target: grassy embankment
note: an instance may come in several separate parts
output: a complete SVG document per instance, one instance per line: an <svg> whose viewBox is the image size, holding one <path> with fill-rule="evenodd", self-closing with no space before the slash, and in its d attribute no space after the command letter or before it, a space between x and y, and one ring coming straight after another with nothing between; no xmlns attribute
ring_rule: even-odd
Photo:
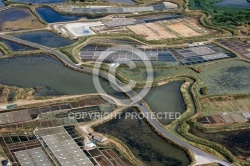
<svg viewBox="0 0 250 166"><path fill-rule="evenodd" d="M186 112L182 114L182 116L180 119L176 120L169 125L165 126L167 127L165 128L178 137L201 149L210 153L222 159L226 158L230 160L232 156L231 155L229 151L222 146L218 144L204 140L203 140L188 133L189 126L188 121L188 119L192 118L195 116L197 116L196 111L196 100L193 100L194 95L191 93L192 89L195 89L195 86L199 84L201 80L196 80L196 81L193 85L193 81L191 82L189 81L182 85L181 90L186 107Z"/></svg>
<svg viewBox="0 0 250 166"><path fill-rule="evenodd" d="M0 52L1 52L5 55L9 54L10 53L10 49L2 42L0 42Z"/></svg>
<svg viewBox="0 0 250 166"><path fill-rule="evenodd" d="M189 133L188 131L190 127L190 125L194 125L190 122L186 120L195 113L195 108L191 109L192 108L192 104L191 97L189 100L185 99L186 98L188 98L189 92L185 92L187 93L182 96L184 96L185 102L189 111L187 111L187 112L182 115L183 119L179 121L179 125L177 122L172 124L172 131L175 132L176 132L176 130L175 126L176 126L180 125L181 126L177 129L179 134L180 135L184 137L191 142L193 142L192 144L211 153L215 155L218 155L218 152L223 155L221 158L224 156L230 161L235 162L242 162L240 161L239 161L234 157L230 151L220 144L205 140L201 138L199 138ZM199 108L197 112L199 113L201 111L200 107L201 108L200 102L198 101L199 97L196 93L197 92L197 88L198 86L201 82L202 81L197 78L195 79L195 83L196 85L191 89L193 96L193 98L197 100L194 101L196 106ZM125 82L126 82L127 78L125 77L123 78L119 78L122 80ZM194 76L189 76L192 77ZM189 110L194 110L192 111Z"/></svg>
<svg viewBox="0 0 250 166"><path fill-rule="evenodd" d="M198 128L204 132L208 133L212 133L226 131L240 130L245 129L249 129L250 127L250 122L242 123L223 124L217 125L209 125L196 122L196 118L191 120L192 125ZM236 101L241 99L245 100L249 100L250 95L248 94L239 94L237 95L222 95L206 96L201 98L202 101L213 102L213 101L227 103L231 101L235 101L234 103L235 108L231 108L234 109L232 110L236 112L239 110L236 108L243 106ZM203 107L203 110L209 110L214 109L214 107ZM212 113L207 113L210 114L214 114L215 111L218 114L220 114L224 112L224 111L219 112L216 110ZM202 113L199 117L207 115ZM246 104L245 107L248 107ZM230 110L230 107L227 108ZM222 106L226 108L228 107ZM218 109L220 109L219 107Z"/></svg>
<svg viewBox="0 0 250 166"><path fill-rule="evenodd" d="M32 88L21 88L12 86L8 86L0 85L0 103L12 103L18 100L26 100L33 99L34 89ZM12 97L9 96L11 95Z"/></svg>
<svg viewBox="0 0 250 166"><path fill-rule="evenodd" d="M203 143L202 145L199 145L199 141L194 142L196 143L191 143L196 146L198 145L198 147L218 156L219 154L218 152L214 150L212 148L215 146L211 143L205 143L207 144ZM217 147L217 151L219 148L219 152L220 152L225 155L225 153L227 157L230 158L230 155L227 155L228 151L226 151L224 147ZM188 119L188 117L194 114L194 112L190 111L190 108L189 111L188 111L183 114L186 114L182 116L183 118ZM170 80L168 81L173 81L177 79L179 80L180 79L184 79L186 81L189 79L187 78L179 78L181 77L177 78L173 79L173 78ZM191 105L190 104L191 101L188 101L186 100L187 105ZM193 156L190 154L191 153L187 151L187 153L190 155L188 156ZM201 82L196 80L198 80L198 78L194 79L198 82ZM191 142L196 140L193 139L189 141L191 141ZM221 156L220 154L221 158L224 158ZM176 121L179 122L179 121L180 120ZM177 125L172 125L175 126ZM158 134L160 134L159 132Z"/></svg>
<svg viewBox="0 0 250 166"><path fill-rule="evenodd" d="M201 82L201 80L195 80L194 84L186 82L181 88L182 95L186 105L186 111L182 116L181 118L171 123L171 124L165 127L171 132L178 137L183 138L191 144L212 154L221 158L225 158L231 162L238 163L239 163L236 158L228 149L221 145L215 142L213 142L197 137L193 135L188 132L190 127L191 127L190 121L188 119L194 118L196 115L197 117L196 110L198 114L201 110L200 109L200 104L199 99L196 93L196 89Z"/></svg>

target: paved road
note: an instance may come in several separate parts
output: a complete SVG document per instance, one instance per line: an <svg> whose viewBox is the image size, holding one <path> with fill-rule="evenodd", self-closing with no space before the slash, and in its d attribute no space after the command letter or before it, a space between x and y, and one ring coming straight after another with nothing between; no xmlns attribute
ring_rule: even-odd
<svg viewBox="0 0 250 166"><path fill-rule="evenodd" d="M140 102L136 102L135 105L140 108L140 109L144 114L147 119L156 130L157 130L164 136L170 140L193 152L195 154L199 156L202 156L208 159L212 162L216 162L226 166L231 166L232 164L226 161L221 160L214 156L189 144L177 137L173 135L169 132L162 126L158 123L158 122L154 117L154 116L148 108L141 102L141 98L135 93L137 92L131 91L130 87L124 86L125 89L122 90L129 93L127 93L133 101L131 102L134 103L134 101L138 101ZM122 82L118 81L117 80L118 85L124 85ZM108 81L116 79L113 77L114 78L109 77L110 79Z"/></svg>
<svg viewBox="0 0 250 166"><path fill-rule="evenodd" d="M65 56L65 55L49 47L48 47L41 45L31 42L24 40L11 36L7 35L9 36L2 34L0 34L0 38L7 39L5 40L10 40L16 42L37 48L39 48L48 52L54 55L62 61L67 64L73 68L78 68L76 69L80 68L74 63L66 57Z"/></svg>
<svg viewBox="0 0 250 166"><path fill-rule="evenodd" d="M113 76L109 77L109 81L116 83L117 80L117 86L119 87L123 86L124 88L120 90L127 92L129 93L127 93L131 98L131 102L138 106L147 118L147 119L152 125L155 129L162 133L163 136L187 149L200 156L202 156L208 159L212 162L216 162L226 166L231 166L232 164L225 161L221 160L214 156L189 144L177 137L173 135L169 132L162 126L159 124L155 118L150 118L153 117L153 116L150 110L147 109L142 102L138 102L134 103L134 101L140 101L140 97L133 91L127 86L124 86L124 84ZM92 69L85 69L87 68L82 69L63 55L63 54L51 48L37 44L33 43L20 39L14 37L1 34L0 33L0 38L1 38L21 43L45 50L53 54L62 61L66 64L72 68L86 72L92 73ZM100 73L100 76L107 78L107 75L104 73Z"/></svg>

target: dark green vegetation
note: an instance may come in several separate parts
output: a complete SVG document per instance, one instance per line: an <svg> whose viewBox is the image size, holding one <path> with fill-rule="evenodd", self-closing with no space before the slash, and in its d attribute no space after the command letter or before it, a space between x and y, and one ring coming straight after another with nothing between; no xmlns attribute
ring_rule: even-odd
<svg viewBox="0 0 250 166"><path fill-rule="evenodd" d="M208 88L207 87L204 87L200 88L200 94L203 95L207 95L208 93Z"/></svg>
<svg viewBox="0 0 250 166"><path fill-rule="evenodd" d="M163 165L167 166L174 165L188 165L190 162L186 154L181 150L170 144L164 139L157 135L144 120L140 119L132 118L130 117L125 119L126 115L129 113L137 112L134 108L122 113L119 117L101 125L94 128L94 130L101 133L108 134L117 138L127 145L134 155L145 163L145 164L150 166L155 165Z"/></svg>
<svg viewBox="0 0 250 166"><path fill-rule="evenodd" d="M219 143L223 145L229 149L235 156L241 156L241 158L248 157L249 157L250 153L249 148L250 150L250 144L249 140L250 134L250 130L246 130L229 132L211 133L204 133L199 130L195 128L192 128L190 132L195 135L202 138Z"/></svg>
<svg viewBox="0 0 250 166"><path fill-rule="evenodd" d="M211 15L212 16L210 20L213 25L229 27L230 28L235 28L238 26L244 25L246 24L250 25L250 21L249 17L250 13L250 10L246 8L247 9L231 7L227 7L215 6L214 4L223 1L221 0L205 0L207 1L201 0L190 0L190 9L195 10L200 10L204 11L207 15ZM208 24L210 23L208 22L207 22Z"/></svg>

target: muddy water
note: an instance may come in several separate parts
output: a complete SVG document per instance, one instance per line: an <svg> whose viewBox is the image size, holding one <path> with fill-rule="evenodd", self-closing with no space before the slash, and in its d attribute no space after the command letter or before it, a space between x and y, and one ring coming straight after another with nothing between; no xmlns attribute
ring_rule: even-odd
<svg viewBox="0 0 250 166"><path fill-rule="evenodd" d="M96 93L96 90L93 84L92 76L87 74L77 72L65 67L59 60L47 55L42 54L40 55L27 56L4 59L0 59L0 84L22 87L35 87L42 86L59 93L70 95L77 94L92 93ZM125 120L123 114L121 119L112 120L96 128L97 131L113 135L121 140L130 148L134 155L143 161L147 165L188 165L190 161L184 151L169 143L164 139L160 137L147 125L145 121L138 119ZM116 92L110 86L108 81L101 80L101 83L106 92L115 97L124 98L124 95ZM131 113L137 110L129 110ZM182 84L179 82L177 86L178 87ZM174 88L172 84L170 88Z"/></svg>
<svg viewBox="0 0 250 166"><path fill-rule="evenodd" d="M174 165L178 166L185 165L189 165L190 161L184 151L169 143L164 139L157 135L145 121L141 119L130 118L126 118L129 113L137 112L135 109L130 109L121 114L119 117L94 128L95 131L113 136L125 143L135 156L145 163L145 165L152 166L167 166Z"/></svg>
<svg viewBox="0 0 250 166"><path fill-rule="evenodd" d="M164 125L166 125L170 123L175 119L179 117L185 110L185 104L182 97L180 90L181 85L185 82L183 81L176 81L162 86L156 87L151 88L150 92L148 94L144 99L151 109L157 115L159 121ZM141 90L135 90L138 92Z"/></svg>
<svg viewBox="0 0 250 166"><path fill-rule="evenodd" d="M0 72L1 70L0 79L0 84L22 87L31 88L42 86L54 91L57 93L65 94L69 95L91 93L95 93L97 92L94 86L92 76L84 73L80 73L70 69L66 67L57 59L47 55L41 54L42 55L27 56L4 59L0 59ZM125 96L122 94L117 92L110 86L108 81L101 79L101 83L105 91L110 94L114 96L123 98Z"/></svg>

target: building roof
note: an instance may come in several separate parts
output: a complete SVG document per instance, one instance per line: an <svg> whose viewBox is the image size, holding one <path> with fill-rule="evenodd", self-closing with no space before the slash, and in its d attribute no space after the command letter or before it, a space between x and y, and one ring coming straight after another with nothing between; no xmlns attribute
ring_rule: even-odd
<svg viewBox="0 0 250 166"><path fill-rule="evenodd" d="M18 160L21 165L36 165L53 166L51 162L46 154L41 147L36 148L30 149L14 152Z"/></svg>
<svg viewBox="0 0 250 166"><path fill-rule="evenodd" d="M59 128L58 127L58 131L63 131L59 133L57 132L56 132L53 134L50 133L52 132L42 132L42 136L41 136L44 141L48 146L48 147L56 158L60 163L63 166L93 166L93 164L90 160L85 154L82 150L76 143L73 139L63 127ZM47 135L45 134L48 133Z"/></svg>

